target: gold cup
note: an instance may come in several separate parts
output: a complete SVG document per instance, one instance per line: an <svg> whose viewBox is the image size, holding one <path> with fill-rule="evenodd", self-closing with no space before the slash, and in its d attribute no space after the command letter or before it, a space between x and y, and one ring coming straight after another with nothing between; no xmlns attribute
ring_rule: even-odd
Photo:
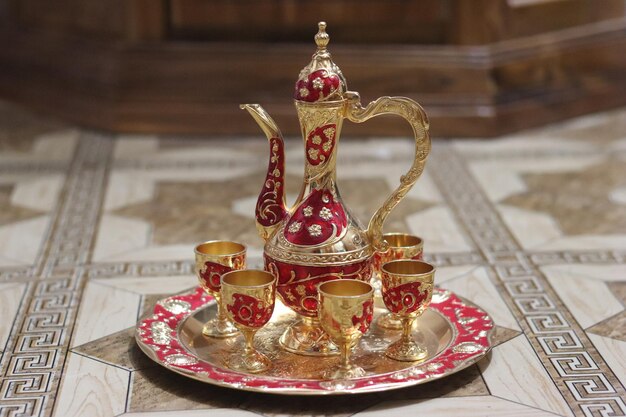
<svg viewBox="0 0 626 417"><path fill-rule="evenodd" d="M399 361L417 361L425 359L428 355L426 347L415 342L412 336L413 323L426 309L430 303L433 291L435 267L428 263L417 260L397 260L383 264L381 269L383 301L389 310L402 320L402 334L399 340L391 344L386 351L386 356Z"/></svg>
<svg viewBox="0 0 626 417"><path fill-rule="evenodd" d="M266 356L255 349L253 341L255 333L269 321L274 310L276 287L276 277L268 272L260 270L242 270L225 273L221 278L222 292L222 308L244 336L245 342L243 353L239 352L234 353L227 361L227 366L233 370L254 373L263 372L271 367L271 360Z"/></svg>
<svg viewBox="0 0 626 417"><path fill-rule="evenodd" d="M362 377L366 374L363 369L350 363L350 354L352 349L357 343L363 334L368 331L373 317L373 297L374 289L370 284L362 281L349 279L337 279L320 284L318 288L319 295L318 312L319 321L323 329L340 349L341 355L340 365L334 369L330 369L322 376L326 379L346 379Z"/></svg>
<svg viewBox="0 0 626 417"><path fill-rule="evenodd" d="M245 245L235 242L229 241L207 241L196 246L194 250L195 254L195 270L201 287L215 298L217 302L217 313L215 318L207 322L203 327L203 334L210 337L218 337L220 338L234 336L238 331L231 321L225 315L220 303L220 295L221 285L220 280L222 275L231 271L244 269L246 265L246 249Z"/></svg>
<svg viewBox="0 0 626 417"><path fill-rule="evenodd" d="M410 259L422 260L423 252L423 239L414 235L403 233L385 233L382 238L389 244L387 252L375 252L373 258L374 273L375 279L381 280L381 269L382 265L393 260ZM387 329L394 330L398 330L402 329L402 320L393 313L387 313L379 316L377 320L378 326Z"/></svg>

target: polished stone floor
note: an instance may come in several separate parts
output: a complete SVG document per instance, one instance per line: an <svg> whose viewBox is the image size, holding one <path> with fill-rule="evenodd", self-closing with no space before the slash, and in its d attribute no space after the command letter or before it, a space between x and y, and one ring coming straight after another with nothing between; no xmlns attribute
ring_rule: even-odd
<svg viewBox="0 0 626 417"><path fill-rule="evenodd" d="M11 105L0 102L0 416L237 416L241 415L478 416L626 415L626 108L492 140L436 141L424 175L387 222L387 231L409 231L424 237L426 258L438 265L437 282L485 308L495 320L497 345L484 361L444 380L397 391L329 399L270 396L213 387L175 375L149 361L134 344L134 324L159 298L195 286L192 264L194 242L211 239L238 239L249 244L249 265L259 266L263 246L255 231L253 211L267 161L265 137L183 138L145 135L115 136L81 129L35 115ZM339 152L339 186L350 209L365 222L409 167L413 147L408 139L363 138L342 141ZM299 139L287 142L287 188L292 199L299 188L304 156Z"/></svg>

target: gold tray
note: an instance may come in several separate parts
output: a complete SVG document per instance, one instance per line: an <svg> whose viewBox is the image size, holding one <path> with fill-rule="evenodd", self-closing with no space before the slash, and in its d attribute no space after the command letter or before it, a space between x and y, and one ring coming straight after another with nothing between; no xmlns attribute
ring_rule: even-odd
<svg viewBox="0 0 626 417"><path fill-rule="evenodd" d="M248 374L232 371L225 366L225 359L244 342L241 335L223 339L209 338L202 335L202 325L216 314L216 303L200 289L194 292L170 297L158 302L153 313L137 323L136 339L139 346L152 360L179 374L208 383L237 389L278 394L313 395L343 394L372 392L398 388L423 383L453 374L478 361L489 351L492 345L490 338L493 325L491 318L477 306L448 291L436 289L430 307L417 321L414 332L415 338L427 346L429 354L427 359L418 363L393 361L385 356L384 352L389 343L399 337L399 331L386 330L375 325L377 316L387 311L376 307L372 327L361 340L351 357L354 363L366 370L367 375L362 378L338 381L323 380L321 376L324 370L336 365L339 357L308 357L287 352L279 346L278 339L286 327L296 319L296 315L278 301L271 322L259 331L255 338L256 346L272 359L273 367L263 374Z"/></svg>

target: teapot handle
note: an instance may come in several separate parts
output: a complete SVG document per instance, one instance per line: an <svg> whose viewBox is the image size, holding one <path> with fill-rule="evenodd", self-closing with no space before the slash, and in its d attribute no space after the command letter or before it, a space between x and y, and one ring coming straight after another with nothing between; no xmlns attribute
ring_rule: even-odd
<svg viewBox="0 0 626 417"><path fill-rule="evenodd" d="M362 123L377 115L390 114L399 115L409 122L413 130L415 141L415 154L412 166L407 173L400 178L400 184L373 215L369 223L367 233L370 243L376 251L387 251L388 245L383 238L383 225L387 216L405 196L423 172L426 160L431 148L431 143L428 130L429 124L427 116L423 109L417 102L405 97L381 97L364 107L361 104L358 93L352 92L346 92L348 100L346 111L346 119L356 123Z"/></svg>

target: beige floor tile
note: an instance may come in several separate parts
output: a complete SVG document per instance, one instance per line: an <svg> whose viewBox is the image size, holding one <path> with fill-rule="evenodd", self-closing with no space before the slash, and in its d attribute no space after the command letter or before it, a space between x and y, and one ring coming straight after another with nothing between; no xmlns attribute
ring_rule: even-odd
<svg viewBox="0 0 626 417"><path fill-rule="evenodd" d="M0 284L0 352L4 350L19 307L23 297L26 284L6 283L8 284Z"/></svg>
<svg viewBox="0 0 626 417"><path fill-rule="evenodd" d="M620 187L613 189L609 194L609 199L614 203L624 205L626 206L626 187Z"/></svg>
<svg viewBox="0 0 626 417"><path fill-rule="evenodd" d="M622 152L626 151L626 137L622 139L620 139L615 141L610 144L610 149L614 151Z"/></svg>
<svg viewBox="0 0 626 417"><path fill-rule="evenodd" d="M489 358L478 363L491 394L511 401L561 415L572 415L571 411L545 369L538 359L530 344L524 336L519 336L494 348Z"/></svg>
<svg viewBox="0 0 626 417"><path fill-rule="evenodd" d="M107 214L102 217L99 227L94 251L92 256L92 260L97 262L109 259L129 259L125 256L132 252L144 248L148 245L151 228L148 223L139 219L133 219Z"/></svg>
<svg viewBox="0 0 626 417"><path fill-rule="evenodd" d="M469 251L472 249L455 220L451 212L448 208L441 206L436 206L411 215L405 219L408 224L411 232L423 238L428 252L458 252Z"/></svg>
<svg viewBox="0 0 626 417"><path fill-rule="evenodd" d="M69 353L68 358L59 395L56 400L53 417L112 417L124 412L129 381L129 372L124 370L95 361L73 353Z"/></svg>
<svg viewBox="0 0 626 417"><path fill-rule="evenodd" d="M464 266L441 267L436 268L435 283L440 286L444 288L448 288L448 281L449 281L464 277L471 275L471 273L479 267L475 265L462 265Z"/></svg>
<svg viewBox="0 0 626 417"><path fill-rule="evenodd" d="M473 397L464 397L431 399L417 402L384 402L365 411L355 414L355 417L404 417L408 416L451 417L554 417L553 413L529 407L499 398L491 396L477 396Z"/></svg>
<svg viewBox="0 0 626 417"><path fill-rule="evenodd" d="M35 141L33 148L34 154L38 155L44 158L48 161L53 160L62 161L70 159L78 142L80 134L80 131L75 129L67 129L48 133L39 136Z"/></svg>
<svg viewBox="0 0 626 417"><path fill-rule="evenodd" d="M608 282L626 281L626 264L608 265L586 264L568 264L566 265L549 265L541 267L544 273L554 276L559 276L563 277L574 276Z"/></svg>
<svg viewBox="0 0 626 417"><path fill-rule="evenodd" d="M537 246L535 250L556 251L580 250L584 251L595 250L621 250L626 248L626 235L579 235L575 236L566 236L554 239L550 241Z"/></svg>
<svg viewBox="0 0 626 417"><path fill-rule="evenodd" d="M621 303L604 283L584 276L584 274L572 273L544 266L543 270L550 283L555 290L566 305L574 317L583 328L589 327L622 311L623 307Z"/></svg>
<svg viewBox="0 0 626 417"><path fill-rule="evenodd" d="M15 265L30 265L34 263L41 248L42 242L50 223L50 216L40 216L38 217L1 226L0 227L0 256L6 261L13 260Z"/></svg>
<svg viewBox="0 0 626 417"><path fill-rule="evenodd" d="M151 161L170 161L183 160L187 162L196 161L207 161L207 165L214 161L223 164L227 164L231 166L239 165L244 166L250 166L258 168L265 168L268 162L261 156L266 156L266 154L258 154L247 150L241 147L232 148L222 147L220 142L207 143L205 146L189 147L185 147L174 149L162 150L150 158ZM269 158L269 146L266 152ZM259 180L263 181L262 176Z"/></svg>
<svg viewBox="0 0 626 417"><path fill-rule="evenodd" d="M158 151L158 137L151 135L120 135L116 138L114 150L114 159L117 160L129 159L148 156Z"/></svg>
<svg viewBox="0 0 626 417"><path fill-rule="evenodd" d="M601 336L588 332L587 334L590 339L596 348L613 371L622 384L626 386L626 342Z"/></svg>
<svg viewBox="0 0 626 417"><path fill-rule="evenodd" d="M555 240L562 237L562 233L558 225L552 217L548 214L505 205L497 205L498 210L503 219L522 247L526 249L532 249Z"/></svg>
<svg viewBox="0 0 626 417"><path fill-rule="evenodd" d="M57 203L59 194L63 185L65 176L60 174L51 174L44 177L37 177L17 182L11 195L11 205L26 207L34 210L43 211L49 211L53 210Z"/></svg>
<svg viewBox="0 0 626 417"><path fill-rule="evenodd" d="M491 161L479 161L470 163L469 167L474 176L478 181L487 195L492 201L497 202L512 195L524 192L527 188L522 175L526 173L550 173L557 172L578 171L601 162L604 156L596 156L541 157L533 158L514 158L498 159Z"/></svg>
<svg viewBox="0 0 626 417"><path fill-rule="evenodd" d="M569 151L577 150L581 152L588 150L594 150L593 145L581 142L572 143L572 140L551 138L547 140L538 139L536 135L523 134L517 134L512 137L504 137L500 139L488 141L477 139L478 140L465 139L454 142L454 147L461 152L468 155L483 157L500 153L504 153L511 154L522 151L547 152L561 151L565 149Z"/></svg>
<svg viewBox="0 0 626 417"><path fill-rule="evenodd" d="M420 177L417 181L413 187L407 194L407 196L417 199L429 202L438 203L443 203L444 201L439 191L428 172L427 169ZM397 186L397 179L396 178L394 183L393 181L389 184Z"/></svg>
<svg viewBox="0 0 626 417"><path fill-rule="evenodd" d="M267 164L263 164L262 168L256 165L248 164L249 165L234 164L229 166L225 164L211 164L205 162L189 168L164 168L145 170L125 170L131 174L138 173L156 181L177 181L193 183L193 182L212 181L224 181L240 177L253 172L259 172L259 192L264 179L261 169L265 170Z"/></svg>
<svg viewBox="0 0 626 417"><path fill-rule="evenodd" d="M515 318L501 297L488 276L486 268L479 267L474 269L470 272L460 277L446 282L445 287L464 297L482 307L493 319L497 325L516 330L521 330Z"/></svg>
<svg viewBox="0 0 626 417"><path fill-rule="evenodd" d="M130 250L112 255L105 259L107 262L112 261L130 261L143 262L156 261L179 260L193 260L193 249L195 242L190 242L186 244L157 246L146 247L139 249Z"/></svg>
<svg viewBox="0 0 626 417"><path fill-rule="evenodd" d="M92 282L89 282L84 291L71 346L78 346L101 337L121 330L134 325L136 322L140 299L140 295L126 291Z"/></svg>
<svg viewBox="0 0 626 417"><path fill-rule="evenodd" d="M151 179L145 177L138 173L131 174L123 171L119 172L115 171L110 175L104 205L104 209L110 211L118 209L125 206L151 200L154 196L155 188L155 182Z"/></svg>
<svg viewBox="0 0 626 417"><path fill-rule="evenodd" d="M198 278L192 275L187 276L154 276L110 278L104 279L95 279L91 281L92 283L107 286L141 294L172 294L177 293L198 285Z"/></svg>

